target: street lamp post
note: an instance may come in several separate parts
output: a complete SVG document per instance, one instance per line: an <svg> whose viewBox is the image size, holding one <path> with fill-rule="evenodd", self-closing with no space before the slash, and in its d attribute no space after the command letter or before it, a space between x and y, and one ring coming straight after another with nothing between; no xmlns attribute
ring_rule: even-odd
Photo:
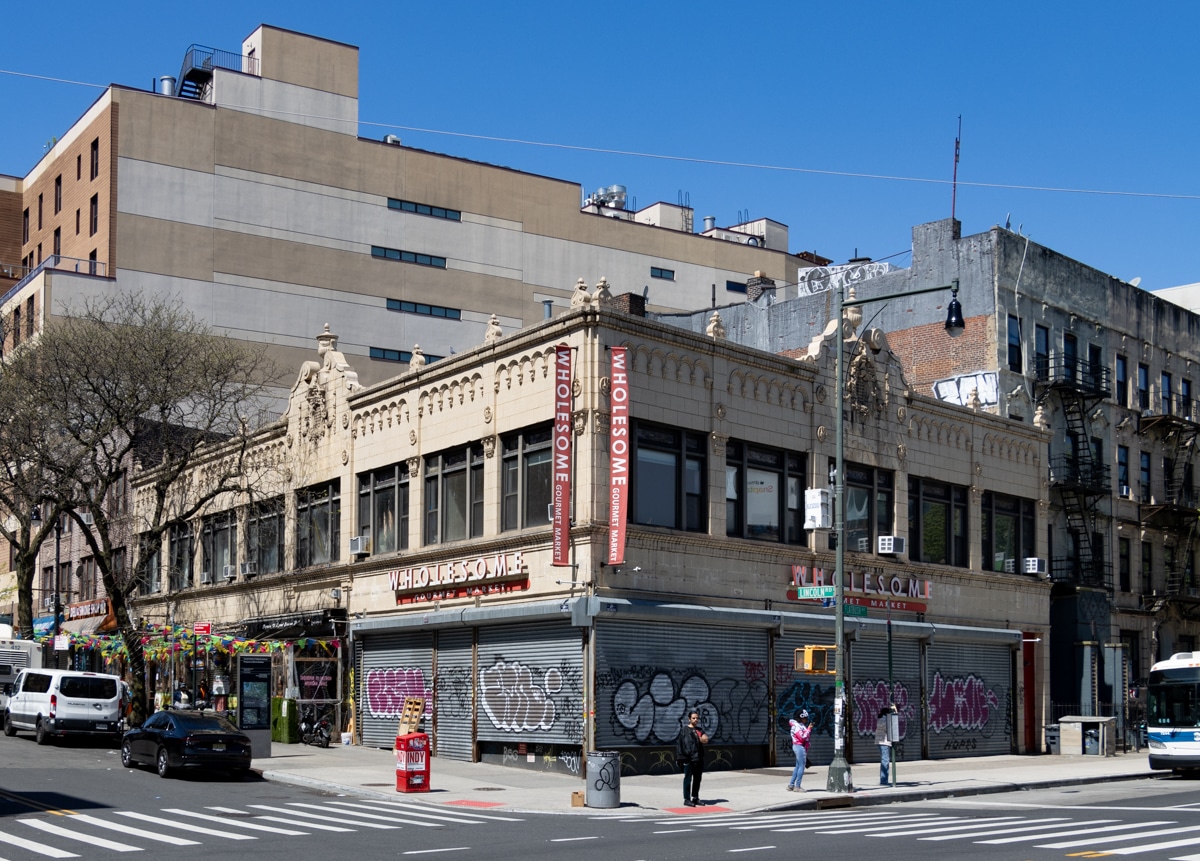
<svg viewBox="0 0 1200 861"><path fill-rule="evenodd" d="M54 611L53 635L56 639L60 632L62 611L60 582L61 556L61 540L62 522L61 515L56 518L54 526L55 536Z"/></svg>
<svg viewBox="0 0 1200 861"><path fill-rule="evenodd" d="M836 548L835 563L835 690L834 713L834 756L827 773L827 791L840 793L852 791L853 785L845 748L845 661L844 564L845 542L844 499L844 408L845 390L844 360L846 341L845 310L876 302L908 297L951 289L952 297L947 309L946 330L951 337L957 336L964 328L961 307L957 298L959 286L956 278L950 285L922 288L862 299L846 299L844 283L838 286L836 316L837 324L836 395L835 402L837 409L836 421L835 492L834 496Z"/></svg>

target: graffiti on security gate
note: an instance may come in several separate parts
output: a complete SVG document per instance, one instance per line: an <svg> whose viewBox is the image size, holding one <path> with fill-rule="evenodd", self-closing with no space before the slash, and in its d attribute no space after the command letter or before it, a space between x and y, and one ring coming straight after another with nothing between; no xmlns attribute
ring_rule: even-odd
<svg viewBox="0 0 1200 861"><path fill-rule="evenodd" d="M367 713L375 717L400 717L403 711L406 698L423 698L425 702L425 715L432 715L432 693L426 682L423 670L419 668L396 668L375 668L366 670L364 674Z"/></svg>
<svg viewBox="0 0 1200 861"><path fill-rule="evenodd" d="M931 732L938 733L949 730L983 731L1000 705L999 696L988 687L983 679L973 674L955 677L944 677L939 670L934 675L929 697L929 724Z"/></svg>
<svg viewBox="0 0 1200 861"><path fill-rule="evenodd" d="M861 737L874 736L879 711L894 705L899 715L899 730L901 739L907 738L907 723L917 717L917 709L907 686L900 682L895 682L890 686L886 679L859 682L853 685L852 692L854 707L854 731Z"/></svg>
<svg viewBox="0 0 1200 861"><path fill-rule="evenodd" d="M832 735L833 717L833 707L829 688L822 688L815 683L808 681L793 681L789 686L778 685L777 690L782 692L776 697L777 727L776 739L781 749L791 750L789 721L804 710L809 712L812 732L817 735ZM791 676L791 665L786 665Z"/></svg>
<svg viewBox="0 0 1200 861"><path fill-rule="evenodd" d="M685 721L685 716L694 710L701 714L701 726L712 739L720 727L716 708L709 700L710 691L707 681L699 675L690 675L677 686L668 671L656 672L646 684L639 678L626 677L620 681L612 695L613 720L619 727L618 733L644 744L674 743Z"/></svg>
<svg viewBox="0 0 1200 861"><path fill-rule="evenodd" d="M582 706L582 676L579 669L566 660L557 666L537 667L515 660L507 661L499 654L492 665L479 671L479 702L484 714L495 729L515 733L534 733L550 731L574 741L582 741L583 725L579 713Z"/></svg>

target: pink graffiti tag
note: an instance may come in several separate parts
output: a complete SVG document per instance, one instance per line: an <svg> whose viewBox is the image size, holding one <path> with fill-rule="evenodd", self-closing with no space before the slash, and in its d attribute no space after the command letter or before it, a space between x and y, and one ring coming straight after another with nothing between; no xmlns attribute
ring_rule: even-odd
<svg viewBox="0 0 1200 861"><path fill-rule="evenodd" d="M880 710L894 704L900 717L900 738L907 738L907 722L913 715L908 687L897 681L893 688L894 701L889 695L889 686L886 680L854 684L852 692L854 707L854 721L856 734L860 736L874 736L877 718Z"/></svg>
<svg viewBox="0 0 1200 861"><path fill-rule="evenodd" d="M366 705L368 713L376 717L399 717L403 711L405 699L411 697L420 697L425 699L425 715L432 715L432 692L426 684L422 668L387 668L385 669L370 669L365 672L364 677L366 692Z"/></svg>
<svg viewBox="0 0 1200 861"><path fill-rule="evenodd" d="M766 677L766 667L764 662L743 660L744 676L744 680L748 682L760 681L764 681Z"/></svg>
<svg viewBox="0 0 1200 861"><path fill-rule="evenodd" d="M999 706L999 699L996 693L986 687L984 681L973 674L950 679L944 678L939 671L935 674L929 698L930 716L930 729L937 734L950 727L968 730L981 730L988 724L992 711Z"/></svg>

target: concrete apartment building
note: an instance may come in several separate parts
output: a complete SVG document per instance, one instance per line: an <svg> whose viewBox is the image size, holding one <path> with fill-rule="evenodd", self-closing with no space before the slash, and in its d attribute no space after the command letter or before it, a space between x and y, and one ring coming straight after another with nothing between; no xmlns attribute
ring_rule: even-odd
<svg viewBox="0 0 1200 861"><path fill-rule="evenodd" d="M958 282L967 331L948 348L940 334L944 299L937 294L872 305L910 385L919 393L962 405L978 400L982 410L1018 423L1042 422L1051 432L1050 453L1039 475L1050 491L1039 517L1051 584L1051 697L1058 714L1121 712L1127 689L1146 677L1152 661L1198 647L1200 588L1196 575L1197 485L1193 467L1200 412L1194 387L1200 374L1200 317L1185 308L999 227L964 238L959 222L946 220L914 227L911 268L902 270L868 262L806 271L801 295L792 287L753 303L721 310L731 337L756 346L785 343L802 348L826 317L837 281L852 283L859 297L888 296L907 289ZM672 320L700 331L706 312ZM1187 299L1186 287L1169 295ZM997 557L990 565L1012 564Z"/></svg>
<svg viewBox="0 0 1200 861"><path fill-rule="evenodd" d="M797 596L797 586L832 584L835 567L828 533L804 528L804 490L826 486L835 451L837 325L830 324L801 361L727 341L718 319L703 334L647 320L637 294L584 301L566 314L510 334L492 329L483 345L364 388L330 331L300 376L284 417L257 432L255 462L263 470L252 494L226 498L163 541L160 572L136 603L149 627L211 621L215 638L260 635L287 627L288 648L276 652L280 680L305 676L288 668L309 637L352 647L353 678L323 684L353 698L361 743L390 748L406 697L426 699L425 723L439 756L578 772L586 750L618 750L626 772L674 771L673 745L686 709L702 711L717 769L791 761L786 719L804 707L815 715L813 761L827 763L832 755L833 678L794 672L795 649L833 641L834 609ZM911 391L882 332L852 333L844 345L854 357L848 377L846 574L851 753L873 763L875 714L889 701L900 707L906 759L1038 750L1047 697L1050 582L1019 569L990 570L981 559L1045 557L1045 431ZM623 553L613 564L613 491L627 474ZM553 521L555 471L569 474L571 523ZM556 364L560 345L573 361L568 371ZM572 466L550 458L570 450Z"/></svg>
<svg viewBox="0 0 1200 861"><path fill-rule="evenodd" d="M766 218L720 229L710 218L699 232L691 208L661 202L632 211L623 186L607 186L585 197L576 183L406 147L392 134L379 141L358 137L358 48L263 24L231 52L191 46L178 75L166 76L158 93L113 84L25 175L0 177L0 307L8 349L87 296L118 290L178 295L202 319L240 339L270 344L282 368L295 368L325 321L347 334L341 345L367 384L391 377L408 361L416 344L432 359L478 344L491 314L510 331L568 307L573 284L584 277L590 290L603 276L618 291L643 292L652 309L691 309L734 300L756 270L789 284L819 256L788 253L788 227Z"/></svg>

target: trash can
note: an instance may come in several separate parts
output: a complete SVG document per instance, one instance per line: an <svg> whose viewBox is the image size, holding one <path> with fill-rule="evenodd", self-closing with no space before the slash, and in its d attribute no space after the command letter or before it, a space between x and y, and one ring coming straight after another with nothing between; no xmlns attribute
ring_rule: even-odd
<svg viewBox="0 0 1200 861"><path fill-rule="evenodd" d="M1084 732L1084 744L1083 753L1086 755L1101 755L1100 734L1099 729L1089 729Z"/></svg>
<svg viewBox="0 0 1200 861"><path fill-rule="evenodd" d="M396 788L399 793L428 792L430 787L430 766L428 752L428 736L424 733L412 733L396 737L395 745L396 763Z"/></svg>
<svg viewBox="0 0 1200 861"><path fill-rule="evenodd" d="M1060 728L1058 724L1051 724L1044 727L1046 747L1048 754L1057 755L1061 754L1060 739Z"/></svg>
<svg viewBox="0 0 1200 861"><path fill-rule="evenodd" d="M595 808L616 808L620 806L620 765L618 752L591 751L587 753L585 796L585 806Z"/></svg>

